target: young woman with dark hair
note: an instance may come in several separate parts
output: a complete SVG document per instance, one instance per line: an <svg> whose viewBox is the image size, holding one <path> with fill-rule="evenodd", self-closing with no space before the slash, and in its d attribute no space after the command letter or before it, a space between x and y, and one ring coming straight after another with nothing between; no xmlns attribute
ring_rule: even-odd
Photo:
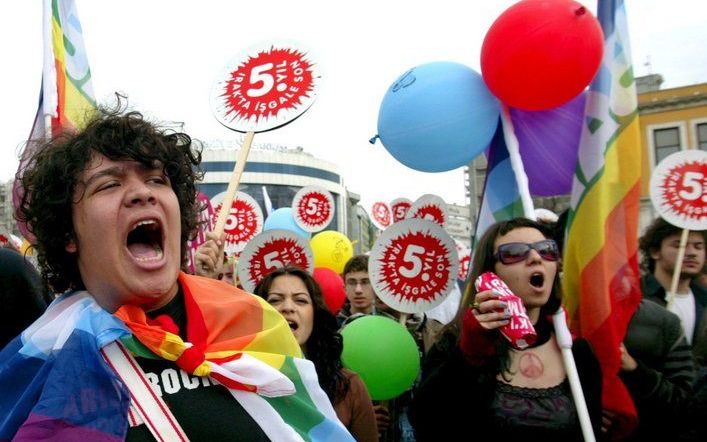
<svg viewBox="0 0 707 442"><path fill-rule="evenodd" d="M419 440L439 440L447 436L466 434L468 439L481 440L491 436L494 440L581 440L581 430L551 318L560 305L561 293L558 272L559 251L546 226L523 217L492 225L477 243L467 293L453 322L446 327L440 340L430 352L423 366L422 381L415 392L410 412L410 418ZM473 284L478 276L489 271L494 272L522 302L537 333L537 342L522 350L512 347L498 330L510 321L507 306L492 289L477 292ZM600 437L602 379L599 365L588 343L578 338L573 349L596 436Z"/></svg>
<svg viewBox="0 0 707 442"><path fill-rule="evenodd" d="M355 373L343 367L341 360L343 341L339 333L336 319L326 306L319 285L309 273L297 267L288 266L269 273L255 288L254 293L263 298L283 315L291 329L306 358L313 362L322 388L331 401L338 417L358 441L378 441L378 434L372 402L367 390L360 377Z"/></svg>

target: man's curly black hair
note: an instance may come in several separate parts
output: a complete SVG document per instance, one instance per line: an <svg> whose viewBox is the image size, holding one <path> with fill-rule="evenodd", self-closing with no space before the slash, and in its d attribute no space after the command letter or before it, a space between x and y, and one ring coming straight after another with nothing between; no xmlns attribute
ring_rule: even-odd
<svg viewBox="0 0 707 442"><path fill-rule="evenodd" d="M314 312L312 333L306 343L307 353L305 357L314 363L321 387L334 405L343 399L350 388L350 382L342 371L341 355L343 350L343 338L338 332L338 325L335 317L329 310L325 304L320 286L312 276L306 271L294 266L288 266L274 270L266 275L255 288L254 293L265 300L272 284L277 277L285 275L292 275L302 280L312 299Z"/></svg>
<svg viewBox="0 0 707 442"><path fill-rule="evenodd" d="M197 198L196 182L203 176L198 166L201 161L201 150L192 148L192 140L187 134L161 128L144 118L140 112L123 112L118 104L117 109L100 108L92 115L83 129L78 131L66 131L49 142L41 143L30 155L26 167L17 174L24 192L16 214L17 221L26 223L29 230L36 238L35 246L43 278L54 291L60 293L70 289L80 289L84 287L78 267L77 256L64 250L66 246L75 236L72 215L72 205L84 196L77 193L80 176L95 155L102 155L114 161L133 160L151 168L160 163L163 167L178 200L181 214L181 260L185 263L187 248L187 241L192 238L198 225L199 204Z"/></svg>

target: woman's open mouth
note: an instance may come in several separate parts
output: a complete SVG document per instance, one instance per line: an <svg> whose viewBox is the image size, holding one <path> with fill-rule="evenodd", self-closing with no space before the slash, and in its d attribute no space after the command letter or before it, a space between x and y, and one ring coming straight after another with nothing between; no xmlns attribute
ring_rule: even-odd
<svg viewBox="0 0 707 442"><path fill-rule="evenodd" d="M530 282L531 286L532 286L536 288L542 288L544 285L545 275L539 272L534 272L536 273L531 274L529 283Z"/></svg>

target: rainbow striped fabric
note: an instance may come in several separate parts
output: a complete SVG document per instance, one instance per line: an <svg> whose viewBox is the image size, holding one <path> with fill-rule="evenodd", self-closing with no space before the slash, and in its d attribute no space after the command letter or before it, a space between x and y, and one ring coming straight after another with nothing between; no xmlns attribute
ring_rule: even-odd
<svg viewBox="0 0 707 442"><path fill-rule="evenodd" d="M21 155L17 176L21 176L37 144L66 130L79 128L97 107L92 87L90 70L84 45L82 31L75 5L74 0L43 0L43 11L44 59L43 65L42 86L40 91L39 104L28 142ZM13 204L16 210L20 203L23 191L19 180L15 180L13 188ZM18 222L18 226L25 238L33 238L23 222ZM44 116L49 116L51 122L49 127Z"/></svg>
<svg viewBox="0 0 707 442"><path fill-rule="evenodd" d="M45 65L43 79L43 90L44 114L52 115L52 136L63 129L81 127L86 118L96 106L91 80L91 74L84 45L82 31L75 5L74 0L51 0L51 17L46 17L51 23L45 23L51 30L51 53L45 45ZM45 17L49 14L45 10Z"/></svg>
<svg viewBox="0 0 707 442"><path fill-rule="evenodd" d="M489 227L496 222L524 216L524 212L516 178L512 166L503 132L502 124L499 119L498 127L489 147L487 159L487 171L480 210L475 231L474 244Z"/></svg>
<svg viewBox="0 0 707 442"><path fill-rule="evenodd" d="M602 366L604 377L603 403L605 407L624 417L624 429L628 432L637 415L628 392L618 377L620 362L619 345L623 340L630 319L641 298L639 279L637 250L641 157L636 91L633 75L624 2L599 0L598 15L605 37L604 59L589 91L568 220L564 261L564 305L571 319L571 330L590 340Z"/></svg>
<svg viewBox="0 0 707 442"><path fill-rule="evenodd" d="M87 292L78 292L62 296L54 302L43 316L0 352L0 440L124 440L128 425L129 393L99 354L100 349L119 338L140 356L159 357L177 361L180 367L191 364L191 371L210 376L229 388L230 392L272 440L353 440L338 419L326 395L319 387L313 363L301 358L300 350L283 317L263 300L218 281L181 274L179 280L184 293L191 346L184 344L179 337L154 325L143 324L144 313L135 308L123 308L113 316L100 308ZM197 348L206 359L197 364L188 348Z"/></svg>

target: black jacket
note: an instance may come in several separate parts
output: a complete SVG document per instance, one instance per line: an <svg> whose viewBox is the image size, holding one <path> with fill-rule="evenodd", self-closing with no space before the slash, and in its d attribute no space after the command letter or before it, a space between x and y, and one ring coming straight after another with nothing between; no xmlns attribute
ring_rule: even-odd
<svg viewBox="0 0 707 442"><path fill-rule="evenodd" d="M656 303L643 298L634 314L628 326L624 344L628 352L637 362L637 368L632 372L621 371L620 376L630 393L638 412L639 424L631 440L669 440L674 438L678 428L685 428L694 423L685 420L691 398L694 371L690 348L685 339L683 330L678 317Z"/></svg>
<svg viewBox="0 0 707 442"><path fill-rule="evenodd" d="M695 363L698 369L703 366L707 366L707 289L695 281L690 282L690 288L695 298L696 313L695 316L695 326L692 338L692 352ZM643 296L648 299L664 307L666 306L666 291L653 275L646 275L641 279Z"/></svg>

